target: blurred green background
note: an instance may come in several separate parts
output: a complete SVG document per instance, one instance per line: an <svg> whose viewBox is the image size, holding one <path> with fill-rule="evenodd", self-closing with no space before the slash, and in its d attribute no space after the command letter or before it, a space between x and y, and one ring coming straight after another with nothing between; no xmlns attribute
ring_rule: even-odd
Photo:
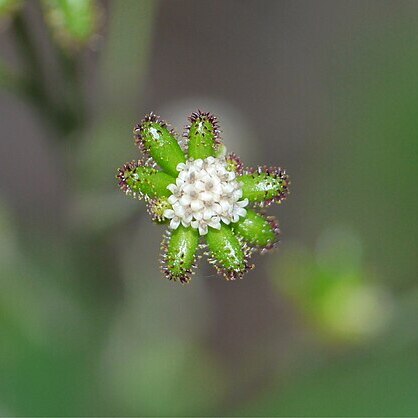
<svg viewBox="0 0 418 418"><path fill-rule="evenodd" d="M54 0L32 1L0 0L0 415L47 416L125 415L159 416L418 416L418 203L416 182L418 169L418 1L142 0ZM159 246L163 229L150 223L143 204L125 197L116 187L115 168L139 155L132 141L132 126L151 110L168 120L181 133L188 115L198 108L218 114L226 145L249 165L264 164L285 166L292 178L292 192L285 204L268 210L279 217L283 234L280 249L265 257L256 257L257 268L239 282L225 282L203 263L189 286L164 281L158 269Z"/></svg>

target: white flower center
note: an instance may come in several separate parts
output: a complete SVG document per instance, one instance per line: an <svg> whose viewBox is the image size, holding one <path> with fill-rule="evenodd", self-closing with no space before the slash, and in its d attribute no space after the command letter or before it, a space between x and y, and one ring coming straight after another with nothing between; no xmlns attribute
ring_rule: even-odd
<svg viewBox="0 0 418 418"><path fill-rule="evenodd" d="M222 221L226 224L238 221L240 217L245 217L248 199L240 200L242 196L242 188L234 172L227 170L227 165L224 159L209 157L205 159L190 160L185 163L178 164L177 169L179 173L175 183L170 184L167 188L173 193L167 200L173 207L164 211L164 217L171 219L170 228L175 229L181 224L186 227L190 226L199 230L200 235L206 235L209 227L220 229Z"/></svg>

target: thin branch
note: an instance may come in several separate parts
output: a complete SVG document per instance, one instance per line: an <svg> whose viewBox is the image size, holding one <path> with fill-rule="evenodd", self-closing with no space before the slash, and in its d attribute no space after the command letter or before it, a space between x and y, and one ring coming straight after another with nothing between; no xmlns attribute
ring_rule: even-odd
<svg viewBox="0 0 418 418"><path fill-rule="evenodd" d="M73 129L73 114L66 104L58 103L54 103L49 96L45 78L42 66L37 49L32 36L29 30L29 26L22 12L15 13L12 24L18 51L21 57L22 62L25 68L24 72L24 76L20 78L17 91L33 104L37 111L58 134L54 136L58 139L64 139Z"/></svg>

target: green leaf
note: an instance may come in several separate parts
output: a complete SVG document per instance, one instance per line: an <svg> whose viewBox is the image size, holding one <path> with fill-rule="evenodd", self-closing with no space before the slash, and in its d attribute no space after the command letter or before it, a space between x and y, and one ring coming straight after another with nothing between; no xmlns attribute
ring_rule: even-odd
<svg viewBox="0 0 418 418"><path fill-rule="evenodd" d="M179 163L185 162L185 155L174 135L168 130L167 125L153 114L152 113L144 119L141 124L136 127L134 131L136 138L136 142L142 151L150 154L156 163L165 171L172 176L177 177L178 173L176 168Z"/></svg>
<svg viewBox="0 0 418 418"><path fill-rule="evenodd" d="M278 224L273 217L266 218L263 216L250 209L247 209L247 214L245 218L241 218L237 223L232 224L233 231L243 237L246 242L253 246L264 248L271 248L278 240Z"/></svg>
<svg viewBox="0 0 418 418"><path fill-rule="evenodd" d="M171 195L171 193L167 188L168 184L175 183L175 179L167 174L149 166L142 165L142 161L134 161L126 164L118 170L117 178L121 189L128 194L132 194L141 196L145 195L149 197L167 197Z"/></svg>
<svg viewBox="0 0 418 418"><path fill-rule="evenodd" d="M208 246L214 261L216 269L223 274L226 279L232 279L241 278L243 274L248 270L247 266L245 249L228 225L222 224L221 229L217 230L210 227L206 237Z"/></svg>
<svg viewBox="0 0 418 418"><path fill-rule="evenodd" d="M196 112L193 112L189 119L191 123L188 129L188 151L189 157L196 159L204 159L210 156L215 156L219 131L216 117L209 113L202 113L200 110Z"/></svg>
<svg viewBox="0 0 418 418"><path fill-rule="evenodd" d="M180 224L179 227L172 232L167 247L165 248L166 252L163 256L163 269L167 277L171 280L178 280L183 283L186 283L190 281L190 277L195 260L199 241L199 235L197 230L190 227L186 228Z"/></svg>
<svg viewBox="0 0 418 418"><path fill-rule="evenodd" d="M258 168L254 173L241 176L239 180L242 184L243 198L247 198L252 202L258 202L260 203L264 202L268 204L274 201L276 202L280 202L285 199L288 193L289 179L285 172L279 168L268 169L266 168Z"/></svg>

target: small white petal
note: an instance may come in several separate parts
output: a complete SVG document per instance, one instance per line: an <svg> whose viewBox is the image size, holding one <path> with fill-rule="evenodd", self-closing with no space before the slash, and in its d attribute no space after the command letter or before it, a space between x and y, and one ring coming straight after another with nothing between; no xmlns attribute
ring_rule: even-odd
<svg viewBox="0 0 418 418"><path fill-rule="evenodd" d="M216 203L212 206L216 214L221 214L223 210L221 206L218 201L218 203Z"/></svg>
<svg viewBox="0 0 418 418"><path fill-rule="evenodd" d="M195 212L193 215L194 218L199 221L203 219L203 214L200 210L199 212Z"/></svg>
<svg viewBox="0 0 418 418"><path fill-rule="evenodd" d="M170 196L169 196L167 200L168 200L169 203L173 205L174 204L178 201L178 198L176 196L172 195Z"/></svg>
<svg viewBox="0 0 418 418"><path fill-rule="evenodd" d="M223 187L223 191L224 193L229 195L230 194L234 191L234 185L229 183L225 183Z"/></svg>
<svg viewBox="0 0 418 418"><path fill-rule="evenodd" d="M205 224L199 224L199 234L202 235L206 235L208 232L208 226Z"/></svg>
<svg viewBox="0 0 418 418"><path fill-rule="evenodd" d="M185 227L189 227L190 225L190 220L188 223L186 219L182 219L181 222L181 224Z"/></svg>
<svg viewBox="0 0 418 418"><path fill-rule="evenodd" d="M231 181L235 179L236 175L234 172L230 171L228 171L228 180Z"/></svg>
<svg viewBox="0 0 418 418"><path fill-rule="evenodd" d="M232 195L233 199L237 201L238 200L242 197L242 193L243 195L242 189L236 189L233 193Z"/></svg>
<svg viewBox="0 0 418 418"><path fill-rule="evenodd" d="M236 214L241 217L245 217L247 213L247 210L243 208L238 208L240 207L236 208L235 213Z"/></svg>
<svg viewBox="0 0 418 418"><path fill-rule="evenodd" d="M205 171L206 171L207 175L211 176L212 177L219 177L218 171L214 165L207 167Z"/></svg>
<svg viewBox="0 0 418 418"><path fill-rule="evenodd" d="M230 203L226 200L222 200L218 202L222 209L222 211L228 211L228 210L230 207Z"/></svg>
<svg viewBox="0 0 418 418"><path fill-rule="evenodd" d="M202 179L196 182L195 182L194 186L196 191L201 192L199 191L204 191L205 189L205 185L204 178L202 178Z"/></svg>
<svg viewBox="0 0 418 418"><path fill-rule="evenodd" d="M217 172L219 176L222 176L228 173L228 170L223 166L220 166L216 167Z"/></svg>
<svg viewBox="0 0 418 418"><path fill-rule="evenodd" d="M201 167L202 169L203 164L203 160L201 159L196 159L193 163L194 166L200 169Z"/></svg>
<svg viewBox="0 0 418 418"><path fill-rule="evenodd" d="M179 171L181 171L185 169L186 168L186 164L184 163L180 163L176 166L176 170Z"/></svg>
<svg viewBox="0 0 418 418"><path fill-rule="evenodd" d="M221 227L220 218L215 216L213 218L212 217L208 223L209 226L216 229L220 229Z"/></svg>
<svg viewBox="0 0 418 418"><path fill-rule="evenodd" d="M166 209L163 214L163 216L169 219L173 218L174 216L175 215L173 210L171 209Z"/></svg>
<svg viewBox="0 0 418 418"><path fill-rule="evenodd" d="M183 218L186 223L190 224L191 220L192 222L193 217L194 216L190 213L186 213Z"/></svg>
<svg viewBox="0 0 418 418"><path fill-rule="evenodd" d="M191 193L196 191L196 189L195 184L191 184L187 183L183 186L182 190L187 194L191 194Z"/></svg>
<svg viewBox="0 0 418 418"><path fill-rule="evenodd" d="M177 205L177 204L173 206L174 211L176 216L180 217L180 218L184 216L185 212L185 210L184 206L180 205L181 204Z"/></svg>
<svg viewBox="0 0 418 418"><path fill-rule="evenodd" d="M171 185L170 183L167 187L167 189L173 193L176 193L178 189L177 185L173 183Z"/></svg>
<svg viewBox="0 0 418 418"><path fill-rule="evenodd" d="M187 181L189 176L187 172L183 171L181 172L180 172L177 178L176 184L177 184L180 188L182 184Z"/></svg>
<svg viewBox="0 0 418 418"><path fill-rule="evenodd" d="M176 180L176 184L179 189L179 191L182 190L182 189L185 179L182 179L182 173L180 173Z"/></svg>
<svg viewBox="0 0 418 418"><path fill-rule="evenodd" d="M180 224L180 222L179 218L175 217L170 221L170 228L173 229L177 229Z"/></svg>
<svg viewBox="0 0 418 418"><path fill-rule="evenodd" d="M204 206L202 202L202 201L195 199L197 200L193 200L190 204L190 206L193 211L197 211L202 209Z"/></svg>
<svg viewBox="0 0 418 418"><path fill-rule="evenodd" d="M215 214L213 210L211 209L205 209L203 213L203 218L204 220L208 220L212 218Z"/></svg>
<svg viewBox="0 0 418 418"><path fill-rule="evenodd" d="M243 199L245 200L239 201L235 204L240 207L244 207L248 205L249 201L248 198Z"/></svg>
<svg viewBox="0 0 418 418"><path fill-rule="evenodd" d="M218 182L214 184L212 189L211 192L216 194L221 195L223 191L222 183Z"/></svg>
<svg viewBox="0 0 418 418"><path fill-rule="evenodd" d="M186 206L190 205L190 204L192 200L190 197L190 195L186 194L184 195L179 199L179 203L183 206Z"/></svg>
<svg viewBox="0 0 418 418"><path fill-rule="evenodd" d="M199 196L200 199L205 202L212 202L214 201L214 197L213 193L206 191L204 191L200 193Z"/></svg>

